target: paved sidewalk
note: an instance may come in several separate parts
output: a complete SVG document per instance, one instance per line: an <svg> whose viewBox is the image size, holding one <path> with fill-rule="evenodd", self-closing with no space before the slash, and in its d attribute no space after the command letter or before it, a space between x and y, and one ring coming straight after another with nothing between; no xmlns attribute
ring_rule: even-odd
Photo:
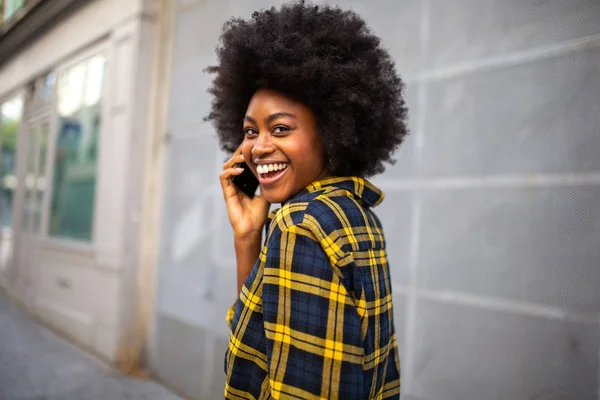
<svg viewBox="0 0 600 400"><path fill-rule="evenodd" d="M126 378L110 367L60 338L50 331L40 326L25 313L13 305L5 298L0 296L0 400L120 400L131 399L166 400L183 400L155 382Z"/></svg>

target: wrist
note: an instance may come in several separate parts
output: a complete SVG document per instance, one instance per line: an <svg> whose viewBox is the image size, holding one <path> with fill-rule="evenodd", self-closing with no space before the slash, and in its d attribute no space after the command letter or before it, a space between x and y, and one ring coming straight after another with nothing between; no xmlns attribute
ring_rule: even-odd
<svg viewBox="0 0 600 400"><path fill-rule="evenodd" d="M241 245L241 246L248 245L253 245L260 244L262 236L260 229L259 231L255 231L242 234L234 234L234 243L236 246Z"/></svg>

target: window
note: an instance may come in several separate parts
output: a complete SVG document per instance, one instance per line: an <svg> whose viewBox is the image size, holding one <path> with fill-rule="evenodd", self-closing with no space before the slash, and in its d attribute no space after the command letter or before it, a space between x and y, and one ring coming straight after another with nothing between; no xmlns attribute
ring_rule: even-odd
<svg viewBox="0 0 600 400"><path fill-rule="evenodd" d="M1 9L2 18L0 22L8 21L15 14L21 9L25 6L26 0L3 0L5 1L0 0L0 2L2 5L2 11Z"/></svg>
<svg viewBox="0 0 600 400"><path fill-rule="evenodd" d="M49 231L51 236L87 241L91 241L94 207L98 153L98 140L101 124L101 109L105 64L105 57L96 56L70 68L59 75L57 83L57 98L58 116L52 197L51 201Z"/></svg>
<svg viewBox="0 0 600 400"><path fill-rule="evenodd" d="M17 185L18 180L15 174L16 160L16 152L17 136L20 128L22 116L23 101L20 96L12 99L0 105L0 226L4 229L12 227L13 215L13 200Z"/></svg>

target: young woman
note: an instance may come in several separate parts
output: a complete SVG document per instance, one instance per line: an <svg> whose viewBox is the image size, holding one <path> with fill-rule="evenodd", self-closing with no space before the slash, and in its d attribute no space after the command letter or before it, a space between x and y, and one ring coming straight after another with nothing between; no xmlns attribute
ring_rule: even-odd
<svg viewBox="0 0 600 400"><path fill-rule="evenodd" d="M208 69L216 75L210 92L215 96L209 118L215 124L222 147L234 155L225 164L220 179L234 236L239 297L227 316L232 331L225 359L226 399L398 399L400 391L400 369L393 319L391 282L382 225L371 209L382 201L383 193L364 178L383 171L383 162L391 162L391 156L406 134L406 109L402 94L403 85L388 54L357 14L328 6L318 7L299 2L255 13L250 20L233 19L226 23L217 52L219 65ZM230 179L244 171L237 166L244 162L260 182L260 195L249 198ZM269 205L278 203L282 206L268 215Z"/></svg>

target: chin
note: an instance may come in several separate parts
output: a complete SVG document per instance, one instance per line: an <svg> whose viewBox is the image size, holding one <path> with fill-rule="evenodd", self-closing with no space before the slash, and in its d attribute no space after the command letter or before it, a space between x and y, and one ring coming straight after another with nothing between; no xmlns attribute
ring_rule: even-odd
<svg viewBox="0 0 600 400"><path fill-rule="evenodd" d="M265 199L268 203L273 204L283 203L287 200L288 200L290 196L285 195L287 194L281 193L280 191L274 190L276 191L266 191L262 192L262 194Z"/></svg>

